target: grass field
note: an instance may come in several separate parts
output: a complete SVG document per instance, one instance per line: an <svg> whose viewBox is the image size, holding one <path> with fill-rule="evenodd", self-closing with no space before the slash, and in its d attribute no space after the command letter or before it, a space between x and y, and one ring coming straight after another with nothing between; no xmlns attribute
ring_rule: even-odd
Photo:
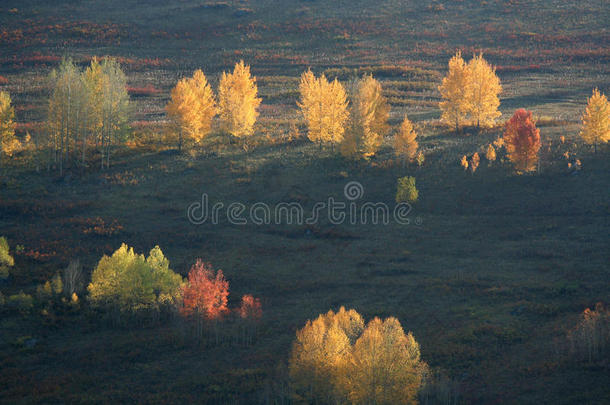
<svg viewBox="0 0 610 405"><path fill-rule="evenodd" d="M297 329L319 314L343 305L357 309L365 318L395 316L419 341L424 361L443 370L459 384L459 403L609 403L608 360L589 365L569 360L565 337L584 309L609 300L610 168L607 145L596 152L579 141L580 116L593 86L608 93L610 50L610 7L603 1L362 1L134 1L4 1L0 6L0 75L14 100L20 136L45 119L45 76L67 54L83 65L94 55L112 55L121 58L132 91L134 134L153 138L117 152L109 170L70 171L61 178L19 158L4 164L0 185L0 232L13 246L22 245L11 278L0 287L5 297L21 290L29 293L77 257L89 274L103 254L111 254L123 241L142 253L159 244L175 271L184 275L199 256L223 270L231 286L231 306L245 293L262 299L264 315L252 345L191 343L178 320L115 327L88 310L25 315L0 310L0 403L138 402L281 403L286 383L285 365ZM417 125L420 147L427 157L422 167L395 164L389 137L374 160L360 163L347 162L303 139L289 140L286 136L293 122L306 132L297 110L298 76L308 67L344 81L370 71L381 81L392 108L389 122L396 127L405 112ZM480 50L497 68L502 84L502 121L522 106L538 116L544 151L538 173L517 176L507 162L487 166L485 159L476 173L465 172L459 165L460 157L478 151L502 134L502 127L460 136L439 125L438 85L456 48L467 54ZM252 65L263 101L254 147L246 153L214 135L202 150L179 153L155 132L166 120L163 108L177 79L201 67L216 88L220 74L241 58ZM212 202L266 203L299 202L310 211L316 201L344 200L344 186L351 180L363 184L365 201L393 204L398 176L416 176L420 197L410 214L410 225L333 224L326 218L313 225L233 225L226 220L196 226L187 219L187 207L206 193ZM583 171L570 175L562 155L568 149L583 162Z"/></svg>

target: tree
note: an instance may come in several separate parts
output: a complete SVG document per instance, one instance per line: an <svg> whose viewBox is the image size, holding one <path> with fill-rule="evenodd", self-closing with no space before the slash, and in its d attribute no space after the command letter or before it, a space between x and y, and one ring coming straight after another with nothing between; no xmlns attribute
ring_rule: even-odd
<svg viewBox="0 0 610 405"><path fill-rule="evenodd" d="M63 173L64 163L69 158L71 142L73 144L76 131L75 112L81 109L79 102L83 99L78 95L82 90L80 78L80 72L71 59L64 58L61 63L58 69L51 72L49 76L49 81L53 84L53 89L49 100L47 125L50 138L51 148L53 154L52 161L58 164L60 175Z"/></svg>
<svg viewBox="0 0 610 405"><path fill-rule="evenodd" d="M486 152L485 156L489 163L490 164L496 160L496 153L495 149L492 144L489 144L486 150Z"/></svg>
<svg viewBox="0 0 610 405"><path fill-rule="evenodd" d="M447 76L443 78L442 83L438 88L441 94L443 100L438 104L442 112L441 121L451 125L455 125L456 132L459 130L460 126L466 118L467 113L472 109L468 103L472 100L468 96L471 87L469 70L459 51L450 60L448 66L449 70Z"/></svg>
<svg viewBox="0 0 610 405"><path fill-rule="evenodd" d="M470 164L470 168L473 174L476 171L480 163L480 157L478 153L479 152L475 152L471 158Z"/></svg>
<svg viewBox="0 0 610 405"><path fill-rule="evenodd" d="M187 283L182 288L183 305L180 310L183 315L187 316L198 315L210 320L218 319L228 312L227 304L229 292L229 284L225 279L222 270L218 270L216 273L210 264L198 259L189 271Z"/></svg>
<svg viewBox="0 0 610 405"><path fill-rule="evenodd" d="M514 114L511 119L507 122L503 136L503 140L509 160L514 164L517 172L526 172L535 170L538 157L538 152L541 146L540 138L540 134L533 121L531 112L524 109L519 109Z"/></svg>
<svg viewBox="0 0 610 405"><path fill-rule="evenodd" d="M339 389L338 380L340 374L343 369L352 344L350 337L355 341L362 331L363 327L363 321L359 314L353 310L347 311L342 307L336 315L333 311L321 315L314 321L307 321L306 326L297 332L289 364L290 375L297 394L312 402L331 403L342 397L342 393Z"/></svg>
<svg viewBox="0 0 610 405"><path fill-rule="evenodd" d="M63 271L63 286L64 294L69 297L76 293L80 294L83 287L83 278L82 267L79 260L71 260L69 264Z"/></svg>
<svg viewBox="0 0 610 405"><path fill-rule="evenodd" d="M218 107L221 123L224 129L229 133L235 137L244 139L244 150L246 147L246 138L252 135L254 131L254 125L259 114L257 110L261 102L261 98L257 98L257 90L256 79L250 76L250 66L245 65L243 61L241 61L235 65L233 73L229 73L223 72L219 86L219 102Z"/></svg>
<svg viewBox="0 0 610 405"><path fill-rule="evenodd" d="M9 275L9 268L14 265L14 260L10 253L9 245L5 237L0 237L0 279L6 279Z"/></svg>
<svg viewBox="0 0 610 405"><path fill-rule="evenodd" d="M419 346L411 333L405 334L397 318L390 317L383 321L377 317L370 321L354 345L349 357L344 371L341 375L340 380L351 404L417 404L417 394L421 384L421 364Z"/></svg>
<svg viewBox="0 0 610 405"><path fill-rule="evenodd" d="M466 99L467 110L471 124L476 124L477 128L492 126L501 114L498 110L500 103L498 96L502 89L499 79L495 73L495 69L480 55L474 55L469 62L466 69L469 78Z"/></svg>
<svg viewBox="0 0 610 405"><path fill-rule="evenodd" d="M580 135L585 143L594 145L595 151L597 151L597 145L603 143L610 141L610 104L605 95L596 88L593 92L592 96L588 99L588 103L585 111L582 117L582 127Z"/></svg>
<svg viewBox="0 0 610 405"><path fill-rule="evenodd" d="M464 170L467 170L469 166L468 160L466 156L465 155L461 157L460 164L462 166Z"/></svg>
<svg viewBox="0 0 610 405"><path fill-rule="evenodd" d="M83 109L83 120L84 130L82 131L81 152L81 164L84 166L86 162L87 137L92 137L95 142L99 144L102 136L103 120L102 103L98 101L103 98L103 89L104 79L101 65L98 61L98 59L94 57L82 76L83 89L82 93L82 102L86 105Z"/></svg>
<svg viewBox="0 0 610 405"><path fill-rule="evenodd" d="M19 143L15 136L15 114L13 106L11 104L11 97L7 92L1 91L0 94L0 160L4 154L5 155L10 156L13 152L15 148Z"/></svg>
<svg viewBox="0 0 610 405"><path fill-rule="evenodd" d="M332 82L329 82L324 75L317 79L310 69L302 74L299 87L300 93L300 101L297 103L300 108L306 122L308 129L308 137L311 141L320 145L325 144L335 145L343 141L345 130L345 125L349 117L347 95L344 88L336 79Z"/></svg>
<svg viewBox="0 0 610 405"><path fill-rule="evenodd" d="M384 136L387 132L389 128L387 121L389 116L390 107L385 97L383 96L381 84L370 75L367 75L355 83L352 90L351 119L351 123L341 145L341 151L344 156L354 158L368 158L376 153L381 145Z"/></svg>
<svg viewBox="0 0 610 405"><path fill-rule="evenodd" d="M419 346L411 334L405 335L400 323L394 318L389 318L384 321L376 318L365 327L362 317L354 310L347 311L342 307L337 313L330 311L307 323L296 335L289 364L289 372L293 388L298 398L309 403L395 404L404 404L415 403L415 397L421 384L421 372L426 366L420 359Z"/></svg>
<svg viewBox="0 0 610 405"><path fill-rule="evenodd" d="M129 98L126 88L126 77L115 59L105 58L100 65L97 59L93 58L89 67L83 72L69 59L63 59L58 69L51 72L49 79L52 89L48 107L47 125L51 155L50 161L58 164L60 175L80 142L81 148L81 166L86 164L87 139L93 137L100 151L102 168L109 167L111 147L125 138L129 113Z"/></svg>
<svg viewBox="0 0 610 405"><path fill-rule="evenodd" d="M125 139L129 114L129 96L127 92L127 88L126 77L117 60L112 58L104 58L101 65L102 74L103 79L101 104L102 112L101 155L101 168L104 169L104 156L106 156L106 169L110 164L110 157L111 147L115 144Z"/></svg>
<svg viewBox="0 0 610 405"><path fill-rule="evenodd" d="M419 194L415 184L416 180L413 176L406 176L398 179L397 186L397 190L395 198L396 203L400 203L404 202L413 203L417 202Z"/></svg>
<svg viewBox="0 0 610 405"><path fill-rule="evenodd" d="M241 304L238 311L239 315L242 319L260 319L262 316L262 308L261 303L259 299L252 296L252 295L247 294L242 297Z"/></svg>
<svg viewBox="0 0 610 405"><path fill-rule="evenodd" d="M418 143L416 139L417 135L411 122L406 115L395 137L394 146L395 155L406 161L413 161L417 155Z"/></svg>
<svg viewBox="0 0 610 405"><path fill-rule="evenodd" d="M90 298L94 305L107 305L125 311L135 312L145 309L157 309L161 306L175 305L178 299L182 282L181 276L173 272L169 267L169 263L158 246L152 249L146 259L144 255L134 253L134 250L123 243L111 256L104 255L94 270L88 288Z"/></svg>
<svg viewBox="0 0 610 405"><path fill-rule="evenodd" d="M213 91L204 74L201 70L196 70L191 78L184 78L180 80L171 92L171 99L166 108L169 116L177 125L179 129L179 150L182 146L182 138L183 134L196 143L200 143L205 136L210 133L213 118L216 114L216 104Z"/></svg>

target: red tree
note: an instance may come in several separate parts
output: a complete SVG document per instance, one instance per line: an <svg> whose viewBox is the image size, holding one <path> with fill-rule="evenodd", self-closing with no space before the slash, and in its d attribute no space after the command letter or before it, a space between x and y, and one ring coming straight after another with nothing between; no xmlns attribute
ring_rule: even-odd
<svg viewBox="0 0 610 405"><path fill-rule="evenodd" d="M217 319L221 317L228 311L227 304L227 300L229 292L229 284L225 279L222 270L217 270L216 275L210 263L205 263L199 258L191 268L188 275L188 284L182 288L183 301L182 314L188 316L194 314L201 314L207 319Z"/></svg>
<svg viewBox="0 0 610 405"><path fill-rule="evenodd" d="M247 294L242 297L241 303L240 307L238 311L241 318L246 319L258 319L262 317L262 307L259 299Z"/></svg>
<svg viewBox="0 0 610 405"><path fill-rule="evenodd" d="M524 172L535 170L538 159L538 152L541 146L540 134L533 121L531 112L524 109L518 109L507 123L503 137L508 156L515 166L516 170Z"/></svg>

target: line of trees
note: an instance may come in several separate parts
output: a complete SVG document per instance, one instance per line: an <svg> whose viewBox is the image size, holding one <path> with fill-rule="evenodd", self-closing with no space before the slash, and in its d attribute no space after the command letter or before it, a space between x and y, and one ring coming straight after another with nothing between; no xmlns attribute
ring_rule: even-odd
<svg viewBox="0 0 610 405"><path fill-rule="evenodd" d="M70 59L65 59L48 77L51 88L45 137L36 136L35 149L48 152L48 163L57 167L61 175L66 166L86 167L92 147L98 154L101 168L109 167L112 150L128 136L129 98L126 87L126 77L116 59L105 58L100 61L94 58L86 69L82 70ZM300 97L297 103L307 128L307 138L321 147L327 144L334 151L336 147L348 159L368 159L377 152L390 128L388 121L390 107L384 95L381 83L369 75L350 82L346 89L337 79L330 81L323 74L317 77L310 69L301 74L299 86ZM254 133L261 103L255 78L250 71L250 67L240 60L231 72L223 72L216 96L203 71L197 69L192 77L182 78L172 90L166 110L179 135L178 148L182 149L184 142L200 145L213 129L215 116L219 117L221 130L241 142L243 149L248 150L248 140ZM501 115L498 109L502 87L493 67L479 53L466 63L458 51L448 62L448 72L439 85L441 121L459 130L466 124L480 128L493 126ZM597 146L610 141L610 104L604 94L595 88L583 115L580 135L585 143ZM528 171L535 167L540 140L536 129L530 130L528 136L514 137L516 123L523 114L519 109L504 129L508 156L518 171ZM15 136L15 115L9 93L0 92L0 159L24 148ZM396 156L406 162L424 163L424 154L418 151L417 132L407 116L396 131L393 144Z"/></svg>

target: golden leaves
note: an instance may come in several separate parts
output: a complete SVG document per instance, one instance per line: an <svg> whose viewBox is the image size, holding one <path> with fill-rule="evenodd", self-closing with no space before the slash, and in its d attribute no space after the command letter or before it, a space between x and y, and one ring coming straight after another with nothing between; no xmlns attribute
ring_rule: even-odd
<svg viewBox="0 0 610 405"><path fill-rule="evenodd" d="M597 145L598 144L610 141L610 104L605 95L596 88L593 91L592 95L588 100L588 104L582 117L582 128L580 134L585 143Z"/></svg>

